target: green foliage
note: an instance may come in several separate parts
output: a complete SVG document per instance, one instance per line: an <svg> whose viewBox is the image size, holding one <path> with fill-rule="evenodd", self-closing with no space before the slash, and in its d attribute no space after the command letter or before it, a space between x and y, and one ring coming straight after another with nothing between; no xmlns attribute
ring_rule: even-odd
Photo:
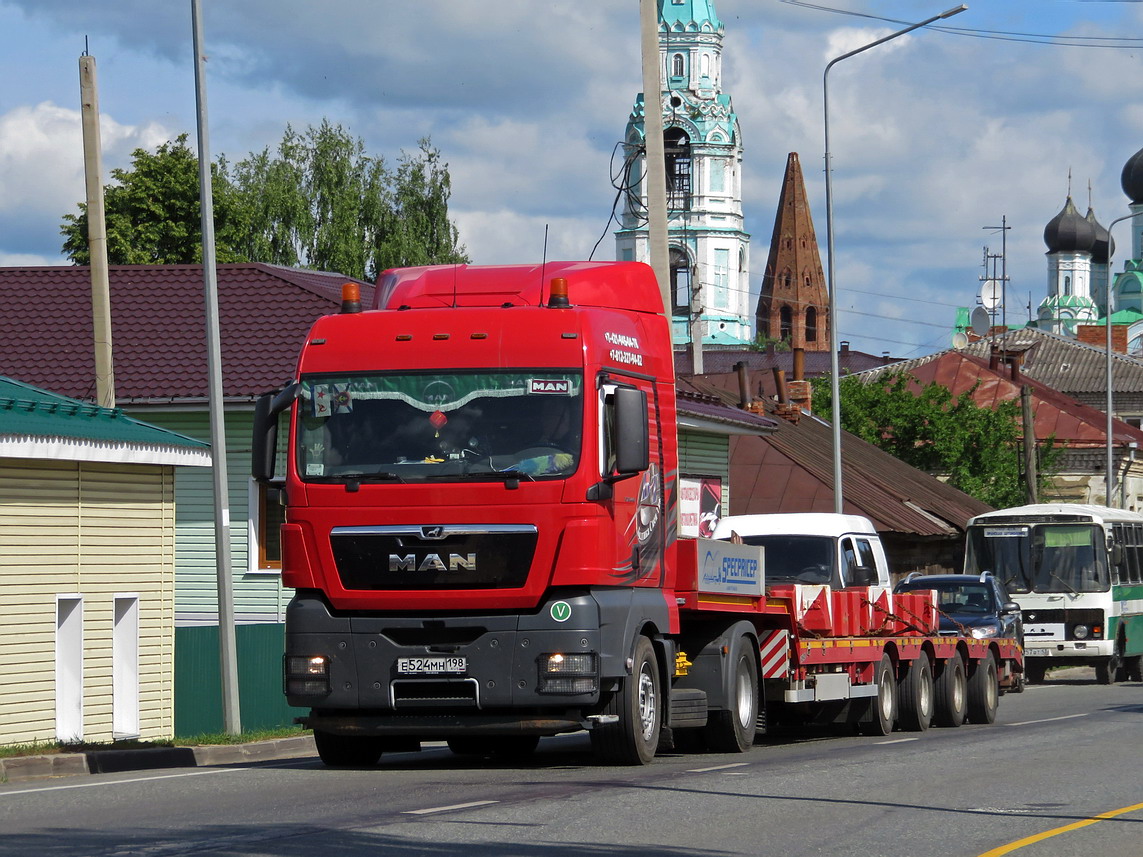
<svg viewBox="0 0 1143 857"><path fill-rule="evenodd" d="M185 132L174 140L161 144L154 153L140 148L133 151L131 168L111 170L113 183L104 188L104 201L108 263L113 264L184 264L201 262L201 220L197 155L188 147ZM217 256L221 262L241 260L229 242L233 226L233 192L227 181L212 164L212 177ZM64 214L60 232L64 237L63 251L74 264L90 264L87 205L81 202L78 214Z"/></svg>
<svg viewBox="0 0 1143 857"><path fill-rule="evenodd" d="M934 382L921 388L915 377L899 372L870 385L851 378L840 380L842 428L873 444L915 468L947 478L949 484L999 509L1025 503L1019 402L1000 402L994 409L976 405L969 390L955 397L948 389ZM1051 439L1039 446L1038 477L1040 492L1050 483L1050 471L1057 456ZM813 381L813 408L818 414L831 412L831 393L828 377Z"/></svg>
<svg viewBox="0 0 1143 857"><path fill-rule="evenodd" d="M300 133L288 126L275 152L265 149L232 165L223 155L212 167L217 260L221 262L253 261L314 268L371 280L388 267L469 261L447 212L451 186L447 165L427 138L420 140L415 154L402 153L396 172L388 170L383 159L367 154L362 140L353 138L343 127L325 121ZM201 244L197 158L182 135L153 152L135 150L131 169L111 171L114 182L105 189L109 261L115 264L168 264L201 262ZM80 215L63 215L64 253L76 264L89 264L86 206L80 204Z"/></svg>

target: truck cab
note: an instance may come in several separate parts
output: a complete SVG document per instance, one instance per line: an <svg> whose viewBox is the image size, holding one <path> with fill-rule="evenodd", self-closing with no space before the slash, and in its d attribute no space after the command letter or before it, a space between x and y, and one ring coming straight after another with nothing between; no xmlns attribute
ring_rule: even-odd
<svg viewBox="0 0 1143 857"><path fill-rule="evenodd" d="M887 559L880 539L870 520L860 516L828 513L774 513L723 517L712 534L715 539L738 540L745 544L764 547L765 551L765 573L767 585L784 584L820 584L839 589L861 586L890 586Z"/></svg>

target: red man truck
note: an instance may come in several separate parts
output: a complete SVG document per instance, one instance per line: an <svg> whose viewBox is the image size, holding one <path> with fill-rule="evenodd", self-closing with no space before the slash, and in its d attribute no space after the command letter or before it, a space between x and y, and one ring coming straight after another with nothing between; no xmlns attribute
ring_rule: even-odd
<svg viewBox="0 0 1143 857"><path fill-rule="evenodd" d="M295 590L286 615L285 692L290 705L304 707L322 760L331 765L374 764L383 752L414 749L427 740L444 740L457 753L529 754L542 736L587 729L597 758L606 763L647 764L667 740L731 752L750 748L769 703L792 717L848 720L873 733L964 720L970 675L989 669L992 703L1022 668L1014 641L940 637L929 592L895 596L884 586L785 585L766 592L763 549L724 541L676 537L679 437L670 331L653 271L641 263L561 262L518 266L445 266L390 270L378 280L371 309L347 286L340 312L319 318L308 334L291 384L257 402L253 443L253 476L269 481L284 449L282 581ZM950 712L933 711L947 697Z"/></svg>

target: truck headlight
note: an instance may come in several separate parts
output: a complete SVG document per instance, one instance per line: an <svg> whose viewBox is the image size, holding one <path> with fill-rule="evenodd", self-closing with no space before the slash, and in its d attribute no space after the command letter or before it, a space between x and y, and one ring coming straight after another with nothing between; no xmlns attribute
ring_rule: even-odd
<svg viewBox="0 0 1143 857"><path fill-rule="evenodd" d="M1088 626L1080 624L1077 624L1073 629L1073 637L1077 640L1083 640L1088 638L1090 633Z"/></svg>
<svg viewBox="0 0 1143 857"><path fill-rule="evenodd" d="M577 652L575 653L544 653L538 659L538 692L550 694L585 694L598 692L598 655L593 652Z"/></svg>
<svg viewBox="0 0 1143 857"><path fill-rule="evenodd" d="M329 659L324 655L308 656L286 655L284 661L284 677L285 691L287 695L327 696L331 691L329 671Z"/></svg>

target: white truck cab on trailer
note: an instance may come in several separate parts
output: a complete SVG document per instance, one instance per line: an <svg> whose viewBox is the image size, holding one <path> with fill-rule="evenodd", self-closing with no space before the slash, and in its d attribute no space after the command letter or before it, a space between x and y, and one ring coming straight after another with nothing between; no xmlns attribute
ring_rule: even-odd
<svg viewBox="0 0 1143 857"><path fill-rule="evenodd" d="M782 583L826 584L836 589L858 586L890 586L890 580L887 560L879 536L869 520L860 516L831 513L774 513L723 517L717 525L712 537L727 540L741 539L742 543L764 547L765 577L767 585Z"/></svg>

